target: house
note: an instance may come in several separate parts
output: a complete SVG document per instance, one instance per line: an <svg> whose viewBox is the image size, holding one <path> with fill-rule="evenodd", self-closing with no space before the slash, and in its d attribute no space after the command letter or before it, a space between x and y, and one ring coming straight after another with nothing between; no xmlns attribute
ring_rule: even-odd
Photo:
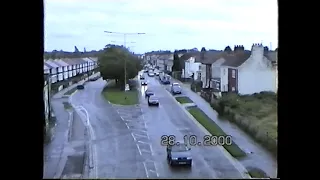
<svg viewBox="0 0 320 180"><path fill-rule="evenodd" d="M89 59L93 62L89 63L89 66L92 68L89 70L93 70L97 68L98 67L98 63L96 62L98 62L98 58L94 57L89 57Z"/></svg>
<svg viewBox="0 0 320 180"><path fill-rule="evenodd" d="M61 65L63 74L63 79L68 79L69 78L68 73L68 67L69 65L61 59L56 60L57 63Z"/></svg>
<svg viewBox="0 0 320 180"><path fill-rule="evenodd" d="M167 71L171 72L172 71L173 61L173 54L171 53L169 54L163 54L157 55L157 58L155 60L155 65L159 67L159 70L163 71Z"/></svg>
<svg viewBox="0 0 320 180"><path fill-rule="evenodd" d="M58 65L57 72L58 77L58 81L63 81L64 79L64 73L63 72L64 68L64 64L60 64L58 59L56 59L52 61L54 64Z"/></svg>
<svg viewBox="0 0 320 180"><path fill-rule="evenodd" d="M69 58L66 58L62 60L69 65L68 68L69 77L73 77L77 75L77 71L76 69L77 65L77 61L76 63L73 59Z"/></svg>
<svg viewBox="0 0 320 180"><path fill-rule="evenodd" d="M51 67L48 67L45 63L43 66L44 74L50 74L51 72L50 73Z"/></svg>
<svg viewBox="0 0 320 180"><path fill-rule="evenodd" d="M52 83L58 82L57 71L58 73L58 67L60 67L56 64L52 62L54 60L51 59L47 60L45 63L44 61L44 65L45 65L50 68L51 78L52 82L51 80Z"/></svg>
<svg viewBox="0 0 320 180"><path fill-rule="evenodd" d="M44 83L43 94L44 106L45 120L47 127L48 125L51 114L50 113L50 91L51 85L50 78L50 74L46 73L45 75L44 73Z"/></svg>
<svg viewBox="0 0 320 180"><path fill-rule="evenodd" d="M249 94L258 93L262 91L271 91L276 92L276 61L272 58L274 57L271 52L261 44L253 44L251 50L252 51L245 51L243 46L235 46L234 51L226 51L222 52L202 64L206 64L206 77L202 79L204 88L212 88L220 92L235 92L241 94Z"/></svg>
<svg viewBox="0 0 320 180"><path fill-rule="evenodd" d="M180 59L182 63L184 63L181 76L183 78L192 78L193 76L193 80L200 80L201 78L201 56L199 52L195 52L197 53L187 53L181 56Z"/></svg>

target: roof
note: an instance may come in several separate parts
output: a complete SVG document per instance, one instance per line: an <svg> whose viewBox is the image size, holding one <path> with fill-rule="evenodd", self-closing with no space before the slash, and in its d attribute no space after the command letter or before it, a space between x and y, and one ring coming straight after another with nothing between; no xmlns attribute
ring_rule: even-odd
<svg viewBox="0 0 320 180"><path fill-rule="evenodd" d="M216 51L209 51L208 53L208 50L205 54L204 60L200 61L203 64L211 64L218 60L219 59L224 55L224 52Z"/></svg>
<svg viewBox="0 0 320 180"><path fill-rule="evenodd" d="M45 62L45 64L51 66L51 68L54 68L61 67L52 61L54 60L49 60Z"/></svg>
<svg viewBox="0 0 320 180"><path fill-rule="evenodd" d="M88 58L94 61L98 61L98 58L96 57L90 57Z"/></svg>
<svg viewBox="0 0 320 180"><path fill-rule="evenodd" d="M223 57L225 60L225 61L222 65L222 66L226 66L237 67L244 63L251 55L251 53L245 52L240 52L240 53L224 54Z"/></svg>
<svg viewBox="0 0 320 180"><path fill-rule="evenodd" d="M56 60L60 65L65 66L69 66L69 64L68 64L61 59L57 59L59 60Z"/></svg>
<svg viewBox="0 0 320 180"><path fill-rule="evenodd" d="M63 59L61 60L63 61L69 65L74 65L79 64L77 62L72 59L68 58Z"/></svg>
<svg viewBox="0 0 320 180"><path fill-rule="evenodd" d="M51 68L49 67L45 64L43 66L44 71L45 70L47 70Z"/></svg>
<svg viewBox="0 0 320 180"><path fill-rule="evenodd" d="M51 61L60 67L65 66L57 61L59 60L53 60L55 61Z"/></svg>
<svg viewBox="0 0 320 180"><path fill-rule="evenodd" d="M44 65L50 69L55 68L46 62L44 62Z"/></svg>
<svg viewBox="0 0 320 180"><path fill-rule="evenodd" d="M272 62L277 62L277 52L275 51L270 51L267 53L263 55Z"/></svg>

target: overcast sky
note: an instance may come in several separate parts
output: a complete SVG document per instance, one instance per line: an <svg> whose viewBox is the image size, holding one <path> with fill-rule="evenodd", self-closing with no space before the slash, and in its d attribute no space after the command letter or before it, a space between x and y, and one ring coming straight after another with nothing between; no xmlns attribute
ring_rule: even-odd
<svg viewBox="0 0 320 180"><path fill-rule="evenodd" d="M253 43L262 43L268 47L272 42L272 49L277 48L278 38L278 9L276 0L162 0L45 0L45 51L58 50L73 51L76 45L81 52L84 47L88 50L98 50L103 48L107 44L117 44L122 45L124 42L124 35L110 34L103 33L107 31L129 33L147 33L144 35L128 35L126 39L126 45L137 53L141 53L153 50L170 50L188 48L188 49L205 47L208 49L224 49L228 44L232 47L235 45L244 45L246 49L250 49Z"/></svg>

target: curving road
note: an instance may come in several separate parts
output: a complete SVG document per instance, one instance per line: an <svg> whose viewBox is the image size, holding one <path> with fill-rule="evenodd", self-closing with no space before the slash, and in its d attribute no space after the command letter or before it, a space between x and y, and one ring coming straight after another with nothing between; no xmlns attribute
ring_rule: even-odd
<svg viewBox="0 0 320 180"><path fill-rule="evenodd" d="M166 90L166 87L162 85L154 78L147 77L148 87L139 87L141 93L140 104L135 106L119 106L108 104L100 94L106 82L100 79L94 82L89 82L86 86L85 90L75 93L70 100L74 107L78 107L79 114L85 120L87 120L92 129L91 135L92 139L92 161L91 178L193 178L245 178L248 176L242 172L232 162L218 147L196 146L192 147L193 164L191 169L182 167L170 168L166 160L166 156L165 147L161 146L159 138L163 135L176 135L179 139L186 135L195 135L201 140L205 134L199 128L186 114ZM159 98L160 103L160 107L148 107L147 102L144 98L144 92L147 88L151 88Z"/></svg>

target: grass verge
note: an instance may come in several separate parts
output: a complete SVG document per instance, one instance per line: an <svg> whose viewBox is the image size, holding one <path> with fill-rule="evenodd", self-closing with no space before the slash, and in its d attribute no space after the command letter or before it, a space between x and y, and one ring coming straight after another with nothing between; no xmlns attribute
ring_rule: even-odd
<svg viewBox="0 0 320 180"><path fill-rule="evenodd" d="M110 81L107 86L106 86L102 92L103 95L106 100L113 104L124 105L133 105L138 104L139 100L138 95L138 91L135 89L134 88L129 91L120 90L122 89L116 85L114 81Z"/></svg>
<svg viewBox="0 0 320 180"><path fill-rule="evenodd" d="M193 101L188 97L176 97L175 99L180 103L182 104L189 103L193 103Z"/></svg>
<svg viewBox="0 0 320 180"><path fill-rule="evenodd" d="M269 178L267 174L262 170L258 168L252 168L250 167L248 171L249 175L253 178Z"/></svg>
<svg viewBox="0 0 320 180"><path fill-rule="evenodd" d="M63 94L66 95L70 95L76 91L77 89L77 87L75 87L69 90L65 93Z"/></svg>
<svg viewBox="0 0 320 180"><path fill-rule="evenodd" d="M206 115L203 111L196 107L191 107L193 108L189 108L188 110L193 117L204 127L206 128L208 132L209 132L213 135L218 136L226 136L227 134L213 121ZM246 153L239 148L238 145L233 142L232 145L225 145L223 146L233 157L238 158L245 157L246 155Z"/></svg>
<svg viewBox="0 0 320 180"><path fill-rule="evenodd" d="M67 111L68 110L72 109L72 107L70 103L68 102L63 102L64 107Z"/></svg>

